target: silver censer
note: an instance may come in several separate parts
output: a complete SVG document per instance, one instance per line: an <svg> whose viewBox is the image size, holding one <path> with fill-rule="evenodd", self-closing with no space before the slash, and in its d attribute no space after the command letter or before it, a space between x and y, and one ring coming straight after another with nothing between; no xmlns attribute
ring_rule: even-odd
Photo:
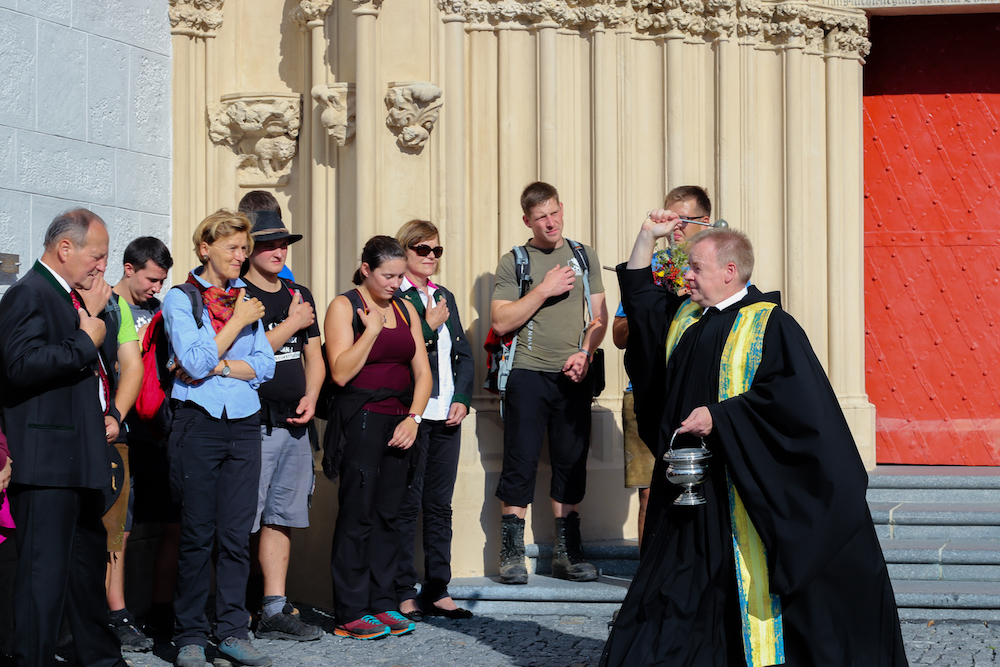
<svg viewBox="0 0 1000 667"><path fill-rule="evenodd" d="M708 476L708 460L713 456L705 445L704 438L701 438L701 447L676 449L672 448L677 434L676 430L670 440L668 451L664 454L663 459L668 465L666 476L669 482L678 486L684 487L683 493L675 499L673 505L692 506L698 506L706 503L702 490L697 488Z"/></svg>

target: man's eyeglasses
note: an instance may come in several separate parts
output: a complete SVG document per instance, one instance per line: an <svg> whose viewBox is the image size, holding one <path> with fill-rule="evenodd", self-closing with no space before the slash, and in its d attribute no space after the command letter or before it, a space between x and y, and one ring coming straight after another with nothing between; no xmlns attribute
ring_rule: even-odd
<svg viewBox="0 0 1000 667"><path fill-rule="evenodd" d="M436 246L432 248L428 245L412 245L408 247L421 257L426 257L433 253L436 258L441 258L445 249L441 246Z"/></svg>

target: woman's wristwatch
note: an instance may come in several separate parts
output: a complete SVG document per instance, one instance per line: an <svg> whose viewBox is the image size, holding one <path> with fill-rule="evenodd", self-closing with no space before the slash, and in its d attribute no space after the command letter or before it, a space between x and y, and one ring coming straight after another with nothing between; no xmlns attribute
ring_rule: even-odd
<svg viewBox="0 0 1000 667"><path fill-rule="evenodd" d="M410 418L418 425L421 423L422 419L423 418L419 415L414 413L411 413L407 416Z"/></svg>

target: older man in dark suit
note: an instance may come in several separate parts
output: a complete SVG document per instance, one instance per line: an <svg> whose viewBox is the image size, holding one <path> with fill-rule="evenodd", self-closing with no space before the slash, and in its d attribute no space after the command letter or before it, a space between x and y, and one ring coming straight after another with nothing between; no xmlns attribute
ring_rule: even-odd
<svg viewBox="0 0 1000 667"><path fill-rule="evenodd" d="M115 409L108 380L114 363L98 354L107 333L104 321L88 313L77 290L89 288L106 268L109 236L103 221L90 211L79 209L58 216L47 229L43 257L0 299L0 382L5 430L15 462L9 491L19 558L14 590L14 655L19 667L48 667L54 664L57 637L63 611L69 621L79 662L88 667L124 667L119 644L107 625L103 583L106 555L106 535L101 519L105 503L103 492L112 480L108 442L118 436L120 418Z"/></svg>

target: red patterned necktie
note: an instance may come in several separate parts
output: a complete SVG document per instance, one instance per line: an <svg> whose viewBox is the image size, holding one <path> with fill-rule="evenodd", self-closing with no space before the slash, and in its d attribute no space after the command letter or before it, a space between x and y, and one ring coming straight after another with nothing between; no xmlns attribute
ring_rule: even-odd
<svg viewBox="0 0 1000 667"><path fill-rule="evenodd" d="M98 361L97 374L99 378L105 406L104 413L106 416L110 409L110 387L108 378L99 349L99 357ZM83 307L81 300L75 290L70 290L71 297L74 308L78 310Z"/></svg>

